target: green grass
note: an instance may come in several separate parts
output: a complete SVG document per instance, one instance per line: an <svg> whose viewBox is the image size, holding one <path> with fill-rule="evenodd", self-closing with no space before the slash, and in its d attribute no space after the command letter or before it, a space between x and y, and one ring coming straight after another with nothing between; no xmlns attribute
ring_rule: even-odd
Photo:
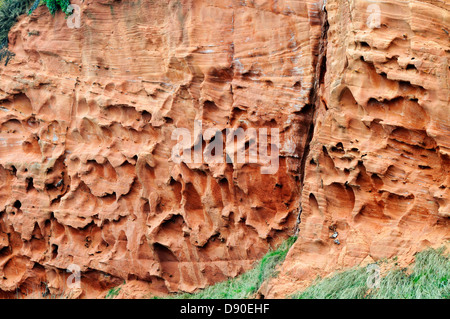
<svg viewBox="0 0 450 319"><path fill-rule="evenodd" d="M114 299L119 293L122 287L115 287L111 289L110 289L106 295L105 298L108 299Z"/></svg>
<svg viewBox="0 0 450 319"><path fill-rule="evenodd" d="M439 249L428 249L416 255L415 262L410 269L394 267L381 276L379 288L368 289L367 281L370 274L365 267L355 268L346 271L340 272L328 278L322 279L318 278L312 285L303 291L294 295L293 298L298 299L414 299L450 299L450 262L448 252L446 255L444 247Z"/></svg>
<svg viewBox="0 0 450 319"><path fill-rule="evenodd" d="M68 6L70 5L70 1L68 0L43 0L43 1L46 5L52 15L54 15L59 9L63 11L67 15L71 14L70 13L68 10Z"/></svg>
<svg viewBox="0 0 450 319"><path fill-rule="evenodd" d="M378 288L368 289L368 280L371 274L367 271L367 267L357 267L337 273L324 279L318 278L310 287L290 297L297 299L450 299L450 257L444 247L437 249L428 249L416 254L414 263L408 268L398 268L396 256L390 260L385 259L377 262L378 266L385 263L388 268L381 276ZM265 281L277 275L277 266L283 262L290 248L297 238L291 237L274 250L269 251L252 269L235 278L211 286L192 294L186 293L171 295L163 298L176 299L245 299L254 298L256 293ZM110 290L106 298L115 297L121 288L117 287ZM162 297L154 297L158 299Z"/></svg>
<svg viewBox="0 0 450 319"><path fill-rule="evenodd" d="M48 283L46 282L41 282L41 284L39 285L34 284L30 287L26 288L25 291L17 289L16 288L15 299L66 299L65 291L59 292L61 293L53 294L51 293L48 287Z"/></svg>
<svg viewBox="0 0 450 319"><path fill-rule="evenodd" d="M186 293L182 294L176 294L169 297L175 299L245 299L253 297L264 281L276 275L277 273L276 268L285 258L289 249L295 241L297 237L291 237L280 245L276 250L269 251L257 264L254 268L235 278L213 285L193 294Z"/></svg>

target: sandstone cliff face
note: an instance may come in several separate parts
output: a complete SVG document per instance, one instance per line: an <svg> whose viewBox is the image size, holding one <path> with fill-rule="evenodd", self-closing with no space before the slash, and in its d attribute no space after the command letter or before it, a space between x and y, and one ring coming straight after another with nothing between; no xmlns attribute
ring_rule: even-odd
<svg viewBox="0 0 450 319"><path fill-rule="evenodd" d="M126 280L146 281L153 292L190 291L248 270L267 250L293 234L299 210L302 160L312 119L310 95L314 80L316 56L321 30L318 5L312 1L149 1L87 1L80 3L82 20L80 29L69 29L62 13L52 17L44 7L39 8L29 17L24 15L9 33L10 49L16 56L6 67L1 66L0 155L0 231L0 291L10 292L47 282L52 293L64 290L68 267L73 264L81 266L83 296L91 297ZM202 121L203 128L276 128L280 130L279 169L275 174L261 174L260 164L177 164L170 160L175 141L171 136L175 128L186 128L194 132L194 120Z"/></svg>
<svg viewBox="0 0 450 319"><path fill-rule="evenodd" d="M201 0L139 1L85 0L81 5L81 28L68 29L63 14L52 17L44 7L20 19L11 31L9 48L16 56L0 70L0 289L4 296L47 283L51 293L65 290L66 270L72 263L81 266L83 297L95 297L126 280L141 294L192 291L245 271L271 247L293 234L301 211L300 235L277 277L263 293L267 297L284 297L315 277L365 261L397 255L410 256L419 249L449 239L450 128L449 109L449 5L442 1L379 2L380 22L370 20L369 1L273 1ZM261 164L239 164L175 163L170 156L176 142L171 135L176 128L186 128L193 133L195 120L202 122L204 128L279 128L279 169L273 174L261 174ZM337 230L339 245L328 237ZM199 141L193 138L191 148ZM203 148L213 141L205 140Z"/></svg>
<svg viewBox="0 0 450 319"><path fill-rule="evenodd" d="M397 256L404 259L426 247L441 244L450 238L450 134L450 41L449 34L450 26L449 3L444 1L384 1L374 8L373 2L329 0L326 5L329 27L327 35L326 72L319 89L314 120L314 133L306 163L302 199L300 237L289 253L281 270L282 276L273 281L265 293L270 297L286 296L298 290L317 276L370 261ZM380 12L379 21L373 20L375 12ZM338 245L332 237L336 230Z"/></svg>

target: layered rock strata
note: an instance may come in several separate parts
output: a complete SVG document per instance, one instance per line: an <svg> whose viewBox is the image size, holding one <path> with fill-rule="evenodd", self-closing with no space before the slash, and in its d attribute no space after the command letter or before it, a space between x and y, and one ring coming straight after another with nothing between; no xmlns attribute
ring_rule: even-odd
<svg viewBox="0 0 450 319"><path fill-rule="evenodd" d="M415 253L430 246L438 246L450 240L450 67L450 24L449 3L444 1L352 1L328 0L326 6L329 27L326 38L326 64L322 69L324 76L317 91L316 108L314 118L314 132L306 162L301 203L302 207L300 237L289 253L280 271L281 276L272 282L265 291L267 297L284 297L304 287L319 275L325 276L335 271L395 256L407 264Z"/></svg>
<svg viewBox="0 0 450 319"><path fill-rule="evenodd" d="M80 6L80 28L69 28L63 13L52 16L41 6L30 16L22 16L9 34L9 49L16 56L0 69L0 290L7 295L42 286L51 293L58 294L65 289L71 265L80 266L82 297L92 297L126 280L147 282L154 293L194 290L237 275L250 268L263 254L294 232L299 211L302 161L312 121L311 93L314 83L321 26L319 22L320 5L312 1L245 1L229 0L137 1L88 0L71 2ZM236 163L174 162L171 153L177 143L172 134L177 129L187 129L192 134L191 149L198 145L198 135L194 136L196 120L204 130L211 128L224 133L227 128L278 129L279 144L269 142L269 148L279 153L277 170L270 174L261 174L262 163ZM236 147L246 149L259 141L248 137ZM213 139L204 139L201 146L206 149Z"/></svg>

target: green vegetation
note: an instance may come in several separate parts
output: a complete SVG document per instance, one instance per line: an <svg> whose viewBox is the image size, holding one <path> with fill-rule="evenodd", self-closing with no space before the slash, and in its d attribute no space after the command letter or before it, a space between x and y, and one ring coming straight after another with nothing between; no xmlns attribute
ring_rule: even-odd
<svg viewBox="0 0 450 319"><path fill-rule="evenodd" d="M2 0L0 3L0 42L4 48L7 44L7 39L9 31L16 21L19 16L25 13L28 6L29 6L30 0Z"/></svg>
<svg viewBox="0 0 450 319"><path fill-rule="evenodd" d="M327 278L317 278L313 284L304 290L290 297L297 299L450 299L450 255L443 247L438 249L428 249L416 254L414 263L409 268L399 268L397 256L390 260L384 259L379 261L375 264L388 270L381 273L378 288L369 289L368 284L369 277L373 278L373 273L369 272L367 267L357 267L337 273ZM270 251L249 271L235 278L213 285L193 294L185 293L172 295L167 298L173 299L246 299L255 298L258 290L264 282L277 275L277 266L283 262L290 248L297 238L291 237L276 249ZM113 298L118 295L121 287L115 287L108 292L106 298Z"/></svg>
<svg viewBox="0 0 450 319"><path fill-rule="evenodd" d="M394 267L381 276L379 288L368 289L367 281L370 274L365 268L355 268L338 273L328 278L322 279L317 279L315 283L303 291L294 295L293 298L304 299L420 299L450 299L450 264L449 255L445 254L445 248L438 249L429 249L419 253L416 256L414 265L410 269Z"/></svg>
<svg viewBox="0 0 450 319"><path fill-rule="evenodd" d="M61 11L67 14L66 15L70 14L70 11L68 11L68 6L70 5L70 1L68 0L43 0L43 1L47 6L51 14L54 15L59 9L63 10Z"/></svg>
<svg viewBox="0 0 450 319"><path fill-rule="evenodd" d="M71 11L69 8L70 2L70 0L34 0L34 2L30 9L29 8L28 14L31 14L38 6L43 5L45 4L49 10L52 15L54 15L59 9L67 15L70 15ZM28 2L30 1L32 0L28 0Z"/></svg>
<svg viewBox="0 0 450 319"><path fill-rule="evenodd" d="M309 287L304 291L293 296L294 299L360 299L365 297L368 288L367 285L368 274L365 268L356 268L335 274L333 277L324 279L323 280L319 278Z"/></svg>
<svg viewBox="0 0 450 319"><path fill-rule="evenodd" d="M43 2L42 0L35 0L35 1L31 7L28 12L28 16L29 15L40 5L44 3Z"/></svg>
<svg viewBox="0 0 450 319"><path fill-rule="evenodd" d="M178 299L241 299L252 298L264 281L277 275L276 268L285 258L290 248L295 241L297 237L291 237L280 245L276 250L269 251L253 269L235 278L213 285L193 294L178 294L171 296L171 298Z"/></svg>

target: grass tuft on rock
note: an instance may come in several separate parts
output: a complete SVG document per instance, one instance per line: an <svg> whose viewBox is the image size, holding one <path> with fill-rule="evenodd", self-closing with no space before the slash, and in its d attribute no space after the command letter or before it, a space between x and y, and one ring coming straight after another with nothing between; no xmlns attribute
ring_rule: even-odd
<svg viewBox="0 0 450 319"><path fill-rule="evenodd" d="M369 273L365 267L354 268L344 271L323 279L318 278L311 286L291 297L298 299L450 299L450 264L449 255L445 253L445 247L437 249L428 249L417 254L416 255L414 264L409 268L401 268L395 267L387 270L385 274L381 274L378 288L369 289L367 284Z"/></svg>

